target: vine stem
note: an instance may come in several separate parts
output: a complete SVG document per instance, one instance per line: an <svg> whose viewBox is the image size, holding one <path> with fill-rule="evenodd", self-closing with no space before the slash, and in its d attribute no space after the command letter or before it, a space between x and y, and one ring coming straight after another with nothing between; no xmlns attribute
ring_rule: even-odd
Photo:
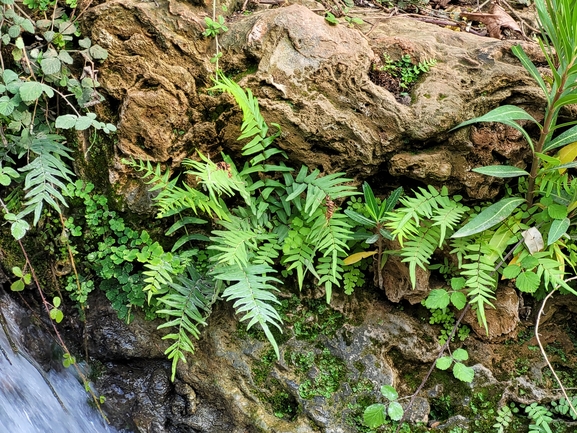
<svg viewBox="0 0 577 433"><path fill-rule="evenodd" d="M545 360L548 366L560 387L560 389L564 396L573 413L577 415L577 411L573 405L571 400L568 395L565 388L553 367L550 361L542 343L539 336L539 332L540 320L543 314L545 306L550 297L556 292L556 287L545 297L540 308L536 319L535 330L535 336L540 349L541 353ZM573 277L571 278L564 281L566 282L575 279L577 279L577 277Z"/></svg>
<svg viewBox="0 0 577 433"><path fill-rule="evenodd" d="M412 407L415 399L427 382L435 367L437 361L449 347L450 343L456 332L461 322L464 318L466 314L471 308L471 304L467 304L461 313L450 333L445 343L441 348L435 359L432 363L426 375L417 389L411 396L409 403L405 409L397 427L394 433L398 433L407 417L406 415ZM524 242L524 239L520 239L509 251L495 267L490 276L494 275L497 271L506 261L511 256L518 246Z"/></svg>
<svg viewBox="0 0 577 433"><path fill-rule="evenodd" d="M27 265L30 269L31 275L39 294L45 310L49 318L52 305L46 298L42 289L34 268L25 248L21 240L17 240L18 245L19 245ZM102 410L99 399L91 388L86 384L90 383L75 361L72 364L85 385L85 389L89 392L97 409L105 422L109 423L108 419ZM55 323L51 318L50 322L56 338L59 344L66 355L68 355L69 359L74 359L57 328ZM0 199L0 205L6 213L10 213L4 202ZM63 404L57 396L56 397L64 408ZM52 388L51 385L48 386Z"/></svg>

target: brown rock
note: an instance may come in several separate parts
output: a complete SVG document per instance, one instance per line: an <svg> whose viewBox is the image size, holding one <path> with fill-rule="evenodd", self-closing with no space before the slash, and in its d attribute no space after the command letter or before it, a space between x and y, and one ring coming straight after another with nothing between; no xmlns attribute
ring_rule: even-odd
<svg viewBox="0 0 577 433"><path fill-rule="evenodd" d="M466 314L463 321L471 327L476 334L482 338L490 341L514 331L520 322L519 317L519 299L516 292L512 287L506 286L500 286L495 293L496 298L493 302L495 308L485 307L485 315L488 327L488 332L478 321L476 312L471 310Z"/></svg>

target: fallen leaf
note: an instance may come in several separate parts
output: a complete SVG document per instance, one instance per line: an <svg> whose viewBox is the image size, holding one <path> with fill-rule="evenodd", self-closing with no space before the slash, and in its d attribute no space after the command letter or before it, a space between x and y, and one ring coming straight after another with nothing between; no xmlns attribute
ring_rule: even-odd
<svg viewBox="0 0 577 433"><path fill-rule="evenodd" d="M486 27L490 37L501 39L502 35L501 30L506 28L512 30L521 34L522 32L520 28L514 19L501 7L496 3L492 3L489 13L472 13L462 12L461 16L471 20L478 21L484 24Z"/></svg>

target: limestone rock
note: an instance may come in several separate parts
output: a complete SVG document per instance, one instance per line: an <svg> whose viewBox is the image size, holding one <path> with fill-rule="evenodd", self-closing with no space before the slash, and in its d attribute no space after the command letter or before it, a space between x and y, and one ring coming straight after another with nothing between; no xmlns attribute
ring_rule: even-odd
<svg viewBox="0 0 577 433"><path fill-rule="evenodd" d="M447 132L459 123L506 103L516 103L534 114L544 103L538 89L510 51L513 42L479 37L404 18L379 19L368 36L348 26L331 26L319 15L301 5L293 5L261 11L245 17L237 16L227 24L230 30L220 38L224 54L220 62L225 72L242 75L241 84L250 88L259 99L265 119L280 124L284 133L276 144L287 152L293 164L301 163L330 172L342 170L361 179L376 175L396 184L408 178L449 187L475 198L490 199L498 193L499 183L470 171L475 166L508 160L509 164L522 165L527 155L522 139L508 130L477 129L485 133L469 135L468 131ZM116 154L109 166L110 180L132 209L144 211L149 205L146 189L120 161L124 157L144 158L176 169L184 157L194 157L196 149L213 156L222 150L238 158L240 146L236 139L240 122L238 111L227 96L208 94L212 65L209 61L215 48L212 41L201 36L208 11L205 5L171 0L159 0L159 8L153 2L110 0L89 9L86 15L93 41L109 50L109 57L98 72L103 90L108 97L108 105L100 110L117 121L118 128ZM387 90L372 82L369 77L374 62L385 52L393 57L408 53L416 62L436 58L437 64L421 78L410 96L410 105L403 105ZM532 58L541 62L536 44L521 42ZM435 166L434 159L442 157L442 164Z"/></svg>

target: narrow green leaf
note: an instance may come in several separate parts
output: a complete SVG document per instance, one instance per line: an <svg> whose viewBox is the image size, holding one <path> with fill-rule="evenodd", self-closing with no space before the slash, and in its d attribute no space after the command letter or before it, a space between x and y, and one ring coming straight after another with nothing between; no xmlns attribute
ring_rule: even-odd
<svg viewBox="0 0 577 433"><path fill-rule="evenodd" d="M515 198L505 198L485 209L468 223L451 236L451 238L456 238L469 236L481 232L494 226L509 217L514 210L525 201L523 198Z"/></svg>
<svg viewBox="0 0 577 433"><path fill-rule="evenodd" d="M561 134L554 139L544 145L543 152L546 152L553 149L558 148L577 141L577 126L573 126L573 127L566 131Z"/></svg>
<svg viewBox="0 0 577 433"><path fill-rule="evenodd" d="M545 95L549 95L549 90L546 85L544 81L536 67L526 54L523 49L520 45L516 45L511 48L511 50L513 53L521 62L524 67L537 82L543 91Z"/></svg>
<svg viewBox="0 0 577 433"><path fill-rule="evenodd" d="M364 182L362 186L364 196L365 200L365 206L367 210L371 216L376 221L378 221L379 215L379 207L377 203L371 187L367 182Z"/></svg>
<svg viewBox="0 0 577 433"><path fill-rule="evenodd" d="M350 209L347 209L343 212L348 216L354 221L362 225L369 227L373 227L377 226L375 222L356 212Z"/></svg>
<svg viewBox="0 0 577 433"><path fill-rule="evenodd" d="M473 123L486 122L496 122L509 124L511 121L518 120L529 120L537 124L539 123L528 113L522 108L512 105L506 105L497 108L482 116L466 121L451 129L451 131Z"/></svg>
<svg viewBox="0 0 577 433"><path fill-rule="evenodd" d="M570 218L565 218L563 219L557 219L552 222L548 235L547 247L548 246L555 242L564 235L569 227L570 223Z"/></svg>
<svg viewBox="0 0 577 433"><path fill-rule="evenodd" d="M501 178L509 178L522 176L529 175L528 172L517 167L504 165L496 165L492 166L479 167L471 170L481 174Z"/></svg>

